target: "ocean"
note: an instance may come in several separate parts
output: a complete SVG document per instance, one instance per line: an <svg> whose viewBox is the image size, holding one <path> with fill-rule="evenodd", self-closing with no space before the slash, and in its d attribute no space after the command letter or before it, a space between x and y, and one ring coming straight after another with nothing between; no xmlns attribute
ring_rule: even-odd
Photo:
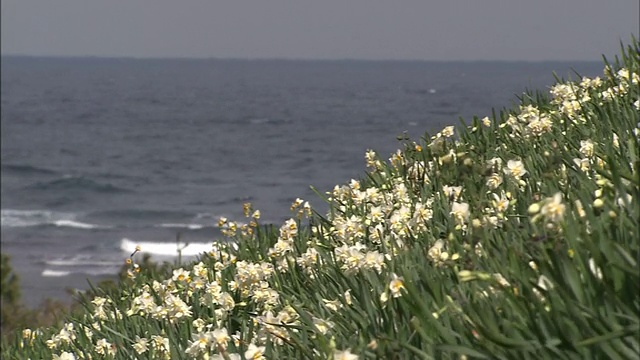
<svg viewBox="0 0 640 360"><path fill-rule="evenodd" d="M216 224L220 216L243 222L242 203L249 202L262 211L262 223L278 225L289 217L289 205L301 197L322 213L327 207L310 186L322 193L365 174L364 152L372 148L385 158L402 146L396 137L405 134L417 141L426 131L433 133L448 125L458 125L460 116L466 120L491 115L493 109L512 106L526 88L546 91L555 77L601 76L601 62L465 62L246 60L53 58L2 56L1 65L1 252L9 254L22 286L24 303L34 307L45 298L68 300L67 288L84 289L102 279L112 279L137 244L159 261L176 261L176 237L191 244L182 251L187 261L222 237Z"/></svg>

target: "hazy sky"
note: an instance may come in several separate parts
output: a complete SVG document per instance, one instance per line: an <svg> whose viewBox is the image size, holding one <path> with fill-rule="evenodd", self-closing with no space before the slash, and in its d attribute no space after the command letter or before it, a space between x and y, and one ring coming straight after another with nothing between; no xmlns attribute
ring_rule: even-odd
<svg viewBox="0 0 640 360"><path fill-rule="evenodd" d="M179 57L355 59L493 60L601 60L601 54L612 56L619 53L619 40L628 43L632 34L639 37L639 0L334 0L226 0L2 0L1 5L1 54L160 57Z"/></svg>

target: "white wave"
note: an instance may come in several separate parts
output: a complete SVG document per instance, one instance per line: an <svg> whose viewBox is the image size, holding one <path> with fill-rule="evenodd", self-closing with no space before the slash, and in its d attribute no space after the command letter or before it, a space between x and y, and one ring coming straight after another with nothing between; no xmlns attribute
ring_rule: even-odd
<svg viewBox="0 0 640 360"><path fill-rule="evenodd" d="M222 214L223 215L208 213L198 213L193 220L194 221L202 222L203 221L208 222L210 221L213 225L217 224L218 220L223 217L228 217L228 215Z"/></svg>
<svg viewBox="0 0 640 360"><path fill-rule="evenodd" d="M180 243L170 242L136 242L123 237L120 246L121 250L127 253L133 253L137 246L140 246L140 253L147 253L152 255L171 256L178 256L178 248L182 249L181 252L182 256L194 256L199 255L212 249L212 243L190 243L186 244L181 242Z"/></svg>
<svg viewBox="0 0 640 360"><path fill-rule="evenodd" d="M0 209L0 221L2 227L23 227L34 226L51 223L52 221L73 219L74 214L69 213L55 212L43 210L26 210Z"/></svg>
<svg viewBox="0 0 640 360"><path fill-rule="evenodd" d="M157 225L158 227L169 228L184 228L192 230L195 230L202 229L204 226L200 224L189 224L171 223L167 223L165 224L161 224Z"/></svg>
<svg viewBox="0 0 640 360"><path fill-rule="evenodd" d="M1 226L9 228L14 227L27 227L43 225L54 225L60 227L69 227L79 229L86 229L109 228L108 226L103 226L75 221L77 214L66 212L59 212L44 210L27 210L1 209Z"/></svg>
<svg viewBox="0 0 640 360"><path fill-rule="evenodd" d="M75 271L61 270L46 269L42 271L41 276L46 277L63 277L68 276L72 274L82 274L90 276L98 276L113 275L117 275L119 271L119 268L106 268L84 269Z"/></svg>
<svg viewBox="0 0 640 360"><path fill-rule="evenodd" d="M119 266L125 263L124 262L106 261L91 260L71 259L55 259L53 260L49 260L45 261L45 264L50 266L69 267L85 266L106 267L110 267Z"/></svg>
<svg viewBox="0 0 640 360"><path fill-rule="evenodd" d="M0 211L1 215L1 227L26 227L42 225L54 225L62 227L71 227L85 229L90 229L100 227L97 225L90 224L74 221L77 215L73 213L63 212L57 212L45 210L25 210L3 209Z"/></svg>
<svg viewBox="0 0 640 360"><path fill-rule="evenodd" d="M90 229L107 228L98 225L86 223L79 222L71 220L58 220L53 222L53 224L59 227L69 227L81 229Z"/></svg>
<svg viewBox="0 0 640 360"><path fill-rule="evenodd" d="M67 276L71 274L71 272L67 271L62 271L56 270L46 269L42 271L41 276L46 277L62 277Z"/></svg>

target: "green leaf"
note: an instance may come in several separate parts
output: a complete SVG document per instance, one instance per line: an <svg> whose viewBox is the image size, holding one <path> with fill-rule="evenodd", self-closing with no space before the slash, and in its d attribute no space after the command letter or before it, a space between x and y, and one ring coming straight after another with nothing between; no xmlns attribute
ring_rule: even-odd
<svg viewBox="0 0 640 360"><path fill-rule="evenodd" d="M436 346L437 350L445 352L452 352L457 354L471 356L478 359L488 359L491 357L477 350L467 347L459 345L440 345Z"/></svg>

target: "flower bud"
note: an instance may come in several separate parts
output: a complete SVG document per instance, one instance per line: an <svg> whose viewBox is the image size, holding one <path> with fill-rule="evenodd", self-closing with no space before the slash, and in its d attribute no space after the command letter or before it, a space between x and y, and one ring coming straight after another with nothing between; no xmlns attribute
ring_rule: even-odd
<svg viewBox="0 0 640 360"><path fill-rule="evenodd" d="M593 203L593 207L596 208L600 208L604 205L604 201L601 199L600 198L596 199Z"/></svg>
<svg viewBox="0 0 640 360"><path fill-rule="evenodd" d="M528 213L531 215L537 214L540 210L541 208L539 204L537 203L533 203L535 204L531 204L528 209Z"/></svg>
<svg viewBox="0 0 640 360"><path fill-rule="evenodd" d="M453 158L450 154L443 156L439 158L439 162L442 164L450 164L452 162Z"/></svg>
<svg viewBox="0 0 640 360"><path fill-rule="evenodd" d="M477 275L480 280L482 280L486 281L492 278L493 277L489 274L480 272Z"/></svg>
<svg viewBox="0 0 640 360"><path fill-rule="evenodd" d="M459 272L458 271L458 276L460 280L460 281L465 282L470 281L475 279L477 277L471 271L467 270L463 270Z"/></svg>

